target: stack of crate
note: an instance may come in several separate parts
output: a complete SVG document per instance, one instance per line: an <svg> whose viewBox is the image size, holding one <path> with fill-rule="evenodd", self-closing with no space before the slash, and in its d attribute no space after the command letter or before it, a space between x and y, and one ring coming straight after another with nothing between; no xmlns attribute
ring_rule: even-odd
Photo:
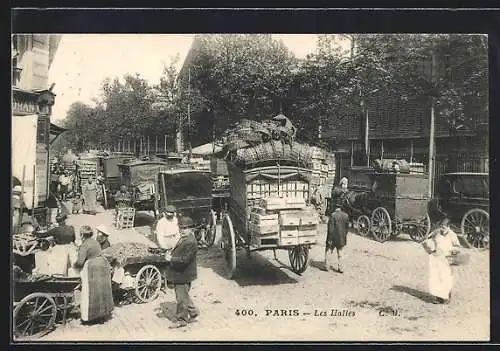
<svg viewBox="0 0 500 351"><path fill-rule="evenodd" d="M261 247L264 245L278 245L283 246L305 244L312 244L316 242L317 224L319 223L319 219L313 208L307 206L304 198L298 197L268 197L261 200L259 206L253 208L250 217L250 229L252 237L252 245Z"/></svg>
<svg viewBox="0 0 500 351"><path fill-rule="evenodd" d="M279 229L278 214L271 211L267 211L263 208L258 206L253 208L250 214L250 219L249 228L252 240L251 243L252 246L262 247L268 245L277 245L279 240Z"/></svg>
<svg viewBox="0 0 500 351"><path fill-rule="evenodd" d="M97 176L97 165L95 161L80 160L79 163L79 173L80 179L96 178Z"/></svg>
<svg viewBox="0 0 500 351"><path fill-rule="evenodd" d="M134 226L135 212L135 208L131 207L122 207L117 209L117 213L115 219L115 227L118 229L126 229L133 228Z"/></svg>

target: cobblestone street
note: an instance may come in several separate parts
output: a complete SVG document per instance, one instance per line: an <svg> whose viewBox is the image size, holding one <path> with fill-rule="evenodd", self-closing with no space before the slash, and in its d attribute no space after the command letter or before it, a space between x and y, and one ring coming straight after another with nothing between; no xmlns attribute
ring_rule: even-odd
<svg viewBox="0 0 500 351"><path fill-rule="evenodd" d="M217 239L213 248L199 250L198 279L193 283L192 296L201 311L200 319L183 329L174 330L168 329L175 309L175 296L172 289L162 293L158 299L148 304L131 304L115 308L112 319L102 324L83 326L78 319L72 319L64 326L60 325L52 332L37 340L44 341L138 341L225 340L237 341L264 340L386 341L433 340L489 340L489 253L462 249L471 255L468 265L454 267L455 290L450 305L433 305L427 294L427 257L420 245L410 241L404 234L384 244L349 233L344 262L344 274L320 271L326 229L323 225L319 242L311 251L311 265L301 277L290 271L287 252L278 250L278 260L274 260L272 251L253 253L249 259L243 250L238 255L238 267L236 279L229 281L222 277L223 260ZM152 243L144 235L149 233L148 217L141 213L137 221L144 225L130 230L113 231L110 240L112 244L121 241L140 241ZM95 216L83 215L71 216L70 223L76 225L105 223L111 227L112 212L103 212Z"/></svg>

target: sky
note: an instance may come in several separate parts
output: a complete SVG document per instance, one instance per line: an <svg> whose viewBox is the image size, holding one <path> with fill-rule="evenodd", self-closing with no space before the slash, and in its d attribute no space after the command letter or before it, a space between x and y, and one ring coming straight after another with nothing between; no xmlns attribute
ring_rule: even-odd
<svg viewBox="0 0 500 351"><path fill-rule="evenodd" d="M120 77L127 73L138 73L151 84L157 84L163 69L163 63L168 65L173 57L179 54L178 69L182 66L183 61L189 50L194 36L194 34L66 34L63 35L49 72L49 84L56 83L53 92L57 95L55 104L53 108L53 121L57 122L65 118L67 110L72 103L78 101L91 104L93 98L98 96L102 81L108 77ZM309 53L314 52L316 45L316 35L310 34L289 34L285 35L272 35L277 39L281 39L288 48L299 58L304 58Z"/></svg>

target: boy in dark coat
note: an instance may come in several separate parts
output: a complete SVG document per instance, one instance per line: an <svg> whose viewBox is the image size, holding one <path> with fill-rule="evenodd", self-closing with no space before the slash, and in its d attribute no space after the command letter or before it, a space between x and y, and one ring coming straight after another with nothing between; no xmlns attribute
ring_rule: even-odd
<svg viewBox="0 0 500 351"><path fill-rule="evenodd" d="M348 216L340 207L340 205L337 205L335 211L331 213L328 224L325 253L325 269L328 271L331 266L329 262L329 256L333 255L333 251L335 248L337 252L338 262L338 272L343 274L342 259L341 253L343 248L346 244L347 234L349 226L349 220Z"/></svg>
<svg viewBox="0 0 500 351"><path fill-rule="evenodd" d="M166 270L166 276L169 283L174 288L177 302L176 321L170 328L180 328L185 327L188 323L192 321L199 315L199 311L195 306L189 295L191 284L197 277L197 260L196 260L198 244L192 230L194 223L189 217L181 217L179 221L180 237L177 243L170 253L166 253L166 260L170 262Z"/></svg>

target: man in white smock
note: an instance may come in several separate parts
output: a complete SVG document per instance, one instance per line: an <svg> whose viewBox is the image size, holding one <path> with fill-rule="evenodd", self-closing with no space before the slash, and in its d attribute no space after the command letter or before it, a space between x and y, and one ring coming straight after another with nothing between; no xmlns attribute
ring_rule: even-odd
<svg viewBox="0 0 500 351"><path fill-rule="evenodd" d="M180 235L179 231L179 227L177 217L175 213L176 209L173 205L168 205L165 209L161 209L160 212L161 217L158 221L156 226L155 233L158 245L162 248L168 250L172 250L175 246L178 240Z"/></svg>

